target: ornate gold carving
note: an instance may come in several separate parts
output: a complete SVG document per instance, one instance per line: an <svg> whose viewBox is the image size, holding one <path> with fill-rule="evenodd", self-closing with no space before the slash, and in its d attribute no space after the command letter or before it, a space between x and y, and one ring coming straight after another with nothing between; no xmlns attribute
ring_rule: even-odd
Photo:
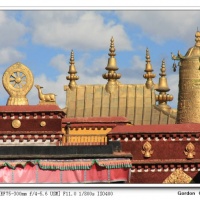
<svg viewBox="0 0 200 200"><path fill-rule="evenodd" d="M168 111L171 108L168 104L167 106L167 101L171 101L173 100L173 96L165 93L168 92L170 90L168 86L166 75L165 61L163 59L162 63L160 76L158 86L159 87L155 90L159 92L159 95L156 95L156 101L160 102L159 103L159 105L157 105L163 109Z"/></svg>
<svg viewBox="0 0 200 200"><path fill-rule="evenodd" d="M43 94L41 89L44 87L37 85L34 86L38 89L38 95L40 100L39 104L45 104L43 105L50 104L56 104L56 95L52 93L44 94Z"/></svg>
<svg viewBox="0 0 200 200"><path fill-rule="evenodd" d="M46 122L45 121L41 121L40 124L41 128L42 127L46 126Z"/></svg>
<svg viewBox="0 0 200 200"><path fill-rule="evenodd" d="M156 75L152 73L153 71L151 64L150 56L148 48L146 50L146 67L144 71L147 73L142 76L146 79L147 79L146 83L146 87L149 89L150 88L154 85L154 83L152 79L155 78Z"/></svg>
<svg viewBox="0 0 200 200"><path fill-rule="evenodd" d="M28 105L28 100L26 97L27 94L31 89L33 85L34 79L32 74L30 70L26 66L21 63L17 62L11 66L4 72L2 80L4 88L8 93L10 96L7 102L7 105Z"/></svg>
<svg viewBox="0 0 200 200"><path fill-rule="evenodd" d="M17 119L16 119L12 121L12 127L17 129L17 128L21 127L21 121Z"/></svg>
<svg viewBox="0 0 200 200"><path fill-rule="evenodd" d="M104 79L107 79L108 81L106 85L106 91L110 93L116 90L117 85L118 87L119 81L118 83L117 79L120 79L121 75L122 74L117 74L116 72L118 69L116 62L115 53L114 40L113 36L111 39L110 48L110 53L108 55L111 57L108 59L108 63L106 68L104 69L108 70L108 73L106 73L102 75Z"/></svg>
<svg viewBox="0 0 200 200"><path fill-rule="evenodd" d="M74 53L72 49L71 53L70 62L69 61L70 65L68 73L70 73L68 74L70 75L65 78L70 81L69 84L69 88L72 90L74 90L77 84L76 85L76 80L80 79L79 78L76 74L77 73L74 63L75 65L74 57Z"/></svg>
<svg viewBox="0 0 200 200"><path fill-rule="evenodd" d="M192 182L192 178L189 176L184 172L180 169L177 169L164 180L163 183L168 184L187 184Z"/></svg>
<svg viewBox="0 0 200 200"><path fill-rule="evenodd" d="M145 142L142 148L144 150L141 150L142 154L144 154L144 157L147 158L151 157L152 153L153 155L152 144L151 146L150 142L146 141L148 142Z"/></svg>
<svg viewBox="0 0 200 200"><path fill-rule="evenodd" d="M191 142L187 144L185 149L184 153L187 157L187 159L193 159L195 154L195 147Z"/></svg>

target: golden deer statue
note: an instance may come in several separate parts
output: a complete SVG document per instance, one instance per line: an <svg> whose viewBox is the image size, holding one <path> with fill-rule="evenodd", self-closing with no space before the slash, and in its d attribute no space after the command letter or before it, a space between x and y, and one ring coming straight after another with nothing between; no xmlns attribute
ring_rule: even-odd
<svg viewBox="0 0 200 200"><path fill-rule="evenodd" d="M50 102L48 103L53 103L54 102L55 104L56 100L56 95L52 93L44 94L43 94L41 89L44 87L37 85L34 86L38 89L38 94L40 101L40 103L45 103L43 104Z"/></svg>

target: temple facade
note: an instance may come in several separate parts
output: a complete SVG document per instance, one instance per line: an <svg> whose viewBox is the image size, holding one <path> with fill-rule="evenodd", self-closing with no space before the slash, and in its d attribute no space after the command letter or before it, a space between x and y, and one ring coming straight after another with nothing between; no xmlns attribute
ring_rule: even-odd
<svg viewBox="0 0 200 200"><path fill-rule="evenodd" d="M107 65L105 69L107 72L102 75L102 79L107 79L107 84L87 85L78 85L78 69L75 65L75 56L73 51L71 52L67 79L69 83L63 87L66 92L66 108L59 108L56 102L56 97L54 93L44 94L41 86L36 83L35 88L38 92L38 105L30 105L26 96L34 84L34 76L28 67L18 62L7 68L2 76L2 83L9 96L7 104L0 106L0 183L127 183L131 184L146 183L165 183L169 184L182 183L200 183L200 158L199 160L200 150L199 144L200 140L199 94L200 58L200 32L197 31L194 47L190 48L184 57L179 51L176 57L173 53L171 59L178 60L179 72L179 93L177 110L170 107L168 102L173 100L173 96L168 93L170 89L167 79L165 60L161 60L161 65L158 84L154 82L155 75L151 62L149 49L146 49L146 67L144 64L144 84L124 84L120 82L121 75L118 71L114 38L111 38ZM178 68L174 62L174 71Z"/></svg>

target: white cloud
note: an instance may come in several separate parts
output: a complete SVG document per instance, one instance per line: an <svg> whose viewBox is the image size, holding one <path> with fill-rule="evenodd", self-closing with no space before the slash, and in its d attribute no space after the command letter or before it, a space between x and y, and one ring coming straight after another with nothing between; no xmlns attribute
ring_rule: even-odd
<svg viewBox="0 0 200 200"><path fill-rule="evenodd" d="M199 23L199 19L200 15L199 11L188 11L184 10L165 11L167 10L161 11L156 10L152 11L153 10L138 11L134 10L136 11L118 11L116 12L120 19L124 22L128 22L129 24L136 25L140 27L142 31L142 35L145 35L152 39L155 42L160 43L170 39L181 39L185 41L186 42L188 42L188 38L190 44L194 44L194 37L191 37L191 35L194 36L198 26L200 25Z"/></svg>
<svg viewBox="0 0 200 200"><path fill-rule="evenodd" d="M57 55L51 59L50 64L52 66L60 71L60 72L65 73L66 73L69 67L69 65L67 65L68 61L67 63L67 59L65 55L64 54L60 54L58 55Z"/></svg>
<svg viewBox="0 0 200 200"><path fill-rule="evenodd" d="M6 65L4 64L10 65L23 59L24 59L25 55L16 49L16 46L20 45L24 45L25 41L24 35L26 34L28 29L26 28L24 24L20 22L15 19L15 15L9 11L0 11L0 36L1 34L0 41L0 65ZM2 72L3 68L1 68Z"/></svg>
<svg viewBox="0 0 200 200"><path fill-rule="evenodd" d="M24 60L25 55L22 53L13 48L7 47L9 48L6 48L0 49L0 65L9 63L10 64L15 64L13 63L18 62L22 60L23 58Z"/></svg>
<svg viewBox="0 0 200 200"><path fill-rule="evenodd" d="M116 42L118 50L131 50L130 41L122 25L114 23L113 21L105 22L103 17L100 12L88 11L25 11L25 19L29 21L33 42L46 45L46 46L55 47L71 50L71 49L88 50L106 49L111 37L113 36Z"/></svg>
<svg viewBox="0 0 200 200"><path fill-rule="evenodd" d="M20 22L17 21L13 16L9 16L9 12L1 11L0 12L0 36L1 34L0 41L0 49L4 47L12 47L20 44L20 45L24 43L23 37L26 33L27 31L27 27L26 29L25 25Z"/></svg>

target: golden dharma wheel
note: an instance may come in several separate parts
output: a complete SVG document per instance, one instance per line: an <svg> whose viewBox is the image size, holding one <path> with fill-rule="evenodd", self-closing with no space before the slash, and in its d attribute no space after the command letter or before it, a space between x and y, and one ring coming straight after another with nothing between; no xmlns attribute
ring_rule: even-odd
<svg viewBox="0 0 200 200"><path fill-rule="evenodd" d="M4 88L8 93L10 96L8 100L7 105L28 105L28 101L26 97L27 94L31 89L33 87L34 79L33 75L29 68L24 65L21 63L17 62L11 66L4 72L2 80Z"/></svg>

